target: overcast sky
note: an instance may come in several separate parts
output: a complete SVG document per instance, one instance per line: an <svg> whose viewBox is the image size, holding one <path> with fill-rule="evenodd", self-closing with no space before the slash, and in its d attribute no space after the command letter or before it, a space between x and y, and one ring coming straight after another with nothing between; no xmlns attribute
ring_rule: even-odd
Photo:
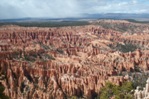
<svg viewBox="0 0 149 99"><path fill-rule="evenodd" d="M91 14L98 13L149 13L149 0L0 0L0 19L16 18L33 17L42 17L55 18L74 17L82 16L85 13Z"/></svg>

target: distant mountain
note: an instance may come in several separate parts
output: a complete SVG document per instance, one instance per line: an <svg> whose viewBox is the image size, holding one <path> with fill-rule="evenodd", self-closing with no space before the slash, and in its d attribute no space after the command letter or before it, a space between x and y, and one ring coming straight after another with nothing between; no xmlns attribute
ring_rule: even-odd
<svg viewBox="0 0 149 99"><path fill-rule="evenodd" d="M78 21L84 19L137 19L141 20L142 19L147 20L145 19L149 20L149 13L136 14L124 13L105 13L101 14L83 14L83 15L82 17L72 18L74 17L68 18L26 18L10 19L0 19L0 22L39 22L54 21Z"/></svg>
<svg viewBox="0 0 149 99"><path fill-rule="evenodd" d="M46 22L49 21L47 22L52 21L56 22L57 20L57 22L62 21L77 21L81 19L85 19L83 18L20 18L16 19L0 19L0 22Z"/></svg>
<svg viewBox="0 0 149 99"><path fill-rule="evenodd" d="M88 18L101 19L99 18L110 19L136 19L140 18L141 19L145 18L149 18L149 13L137 14L123 13L106 13L104 14L84 14L85 17Z"/></svg>
<svg viewBox="0 0 149 99"><path fill-rule="evenodd" d="M50 20L54 20L54 19L42 18L19 18L17 19L0 19L0 22L37 22L40 21L38 22L44 21L42 22ZM55 19L55 20L56 20L57 19Z"/></svg>

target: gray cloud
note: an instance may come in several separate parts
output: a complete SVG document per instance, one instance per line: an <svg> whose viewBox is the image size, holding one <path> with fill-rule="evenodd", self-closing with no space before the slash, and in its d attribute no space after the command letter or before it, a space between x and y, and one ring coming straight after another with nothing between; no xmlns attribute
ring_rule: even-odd
<svg viewBox="0 0 149 99"><path fill-rule="evenodd" d="M57 18L62 17L60 18L67 17L75 17L80 16L85 13L90 13L88 14L97 13L148 13L149 2L146 0L147 1L143 0L142 1L144 1L143 3L139 0L1 0L0 5L0 17L1 19L12 18L32 17L46 17Z"/></svg>

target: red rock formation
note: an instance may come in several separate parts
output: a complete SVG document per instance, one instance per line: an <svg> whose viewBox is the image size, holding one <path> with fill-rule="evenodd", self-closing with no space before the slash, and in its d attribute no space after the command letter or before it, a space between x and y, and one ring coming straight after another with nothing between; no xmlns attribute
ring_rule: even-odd
<svg viewBox="0 0 149 99"><path fill-rule="evenodd" d="M39 28L35 27L29 28L14 26L10 26L0 27L0 65L0 77L4 76L6 78L1 81L5 88L4 93L12 99L38 99L51 99L53 98L58 99L73 96L84 96L90 99L96 96L100 92L100 88L104 86L106 81L109 81L115 84L120 84L124 81L129 79L124 76L117 76L123 71L134 71L136 65L145 70L149 70L149 63L148 59L149 55L147 50L137 50L133 52L123 53L118 51L114 51L109 47L110 43L113 47L116 42L128 42L134 44L139 44L147 49L148 47L148 37L144 40L136 41L139 39L131 38L135 35L130 35L130 37L125 37L119 32L112 30L103 28L98 26L91 25L89 26L63 27L59 28ZM148 34L145 35L148 36Z"/></svg>

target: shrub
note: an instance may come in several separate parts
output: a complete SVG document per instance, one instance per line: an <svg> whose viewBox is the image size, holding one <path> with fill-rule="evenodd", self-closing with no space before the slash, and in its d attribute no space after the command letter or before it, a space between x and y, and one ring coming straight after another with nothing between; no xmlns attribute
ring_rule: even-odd
<svg viewBox="0 0 149 99"><path fill-rule="evenodd" d="M109 98L114 97L114 99L133 99L133 94L131 92L132 89L134 89L132 82L125 82L120 86L115 85L111 83L107 82L105 86L101 89L101 92L99 97L101 98L99 99L111 99Z"/></svg>

